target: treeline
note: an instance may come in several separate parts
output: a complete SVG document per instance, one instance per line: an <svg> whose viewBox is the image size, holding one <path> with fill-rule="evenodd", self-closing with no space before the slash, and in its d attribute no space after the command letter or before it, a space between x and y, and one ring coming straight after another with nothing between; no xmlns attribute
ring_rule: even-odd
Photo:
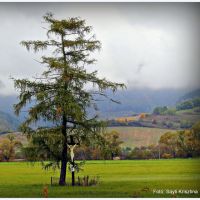
<svg viewBox="0 0 200 200"><path fill-rule="evenodd" d="M163 106L155 107L153 111L153 114L160 115L175 115L176 113L176 111L191 109L193 109L195 113L196 112L200 112L200 98L193 98L193 99L182 101L184 102L177 103L175 108L168 108L167 106Z"/></svg>
<svg viewBox="0 0 200 200"><path fill-rule="evenodd" d="M122 143L123 143L120 139L119 133L115 131L108 133L104 133L100 138L100 142L90 141L83 143L75 149L75 160L96 160L129 159L157 159L161 158L165 159L172 158L192 158L200 156L200 122L198 122L190 129L178 131L168 132L161 136L159 140L158 144L154 144L148 146L136 147L133 150L129 147L122 147ZM23 147L20 141L19 141L12 135L8 135L7 138L0 139L0 161L11 161L17 158L23 159L31 161L37 161L37 157L31 157L30 153L30 149L28 149L29 154L27 154L26 147ZM51 158L46 154L44 152L44 159L48 160ZM68 155L69 160L71 155ZM59 152L58 145L57 147L58 151Z"/></svg>
<svg viewBox="0 0 200 200"><path fill-rule="evenodd" d="M14 134L10 134L5 137L0 139L0 161L14 161L17 159L21 159L29 161L40 161L38 154L33 145L34 139L40 141L43 145L44 152L41 148L40 153L44 160L51 160L51 156L45 149L53 150L58 157L61 153L61 149L59 145L55 145L53 140L50 140L53 138L45 138L45 140L40 137L34 138L33 136L32 140L29 140L28 144L24 145L16 138ZM119 138L119 133L113 130L112 132L99 135L99 140L95 140L85 141L79 146L75 148L75 160L91 160L114 159L115 156L119 156L121 153L121 148L120 146L123 142ZM68 159L70 160L69 150L68 152ZM60 141L55 141L58 142Z"/></svg>
<svg viewBox="0 0 200 200"><path fill-rule="evenodd" d="M153 111L153 114L158 115L175 115L176 113L176 109L174 108L169 108L166 106L162 106L164 107L161 106L159 107L155 107Z"/></svg>
<svg viewBox="0 0 200 200"><path fill-rule="evenodd" d="M158 144L156 145L137 147L132 150L128 149L126 158L129 159L149 159L170 158L184 158L199 157L200 155L200 122L197 122L192 128L188 130L184 130L173 132L168 132L161 136Z"/></svg>

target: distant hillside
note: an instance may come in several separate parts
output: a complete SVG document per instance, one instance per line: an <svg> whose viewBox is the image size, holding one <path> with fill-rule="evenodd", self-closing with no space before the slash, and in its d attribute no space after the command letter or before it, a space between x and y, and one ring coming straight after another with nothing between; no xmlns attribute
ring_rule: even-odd
<svg viewBox="0 0 200 200"><path fill-rule="evenodd" d="M179 103L181 101L185 101L186 100L195 98L200 97L200 89L196 89L198 90L195 90L191 92L186 93L186 94L179 98Z"/></svg>
<svg viewBox="0 0 200 200"><path fill-rule="evenodd" d="M156 90L144 88L145 89L130 89L122 91L118 91L116 94L112 95L112 93L108 91L108 96L111 96L112 98L121 102L121 104L117 104L112 102L105 101L101 101L97 103L97 105L99 109L99 113L98 113L101 118L105 118L109 119L117 117L127 116L131 116L135 113L150 112L152 112L155 107L158 106L175 106L176 103L180 98L182 96L187 92L186 90L170 89L162 89Z"/></svg>
<svg viewBox="0 0 200 200"><path fill-rule="evenodd" d="M19 125L19 121L14 117L7 113L0 111L0 135L3 132L12 131L16 131L18 129Z"/></svg>
<svg viewBox="0 0 200 200"><path fill-rule="evenodd" d="M108 91L107 94L114 99L121 102L121 104L112 103L107 100L103 101L97 101L97 105L99 109L98 114L100 118L109 119L116 117L129 116L135 113L148 112L152 112L156 106L174 106L179 99L189 91L182 89L160 89L156 90L147 88L129 88L126 90L118 90L113 96L112 92ZM13 110L13 104L18 102L16 95L10 96L0 96L0 110L9 114L15 117ZM23 121L26 113L22 112L18 118L19 121ZM88 111L91 115L95 113L90 110ZM23 110L28 110L28 106Z"/></svg>

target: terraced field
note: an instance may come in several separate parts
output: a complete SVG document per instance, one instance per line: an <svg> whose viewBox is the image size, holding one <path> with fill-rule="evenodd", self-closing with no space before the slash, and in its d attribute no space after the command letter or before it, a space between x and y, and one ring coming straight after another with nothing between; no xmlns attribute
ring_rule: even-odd
<svg viewBox="0 0 200 200"><path fill-rule="evenodd" d="M153 144L157 144L158 140L159 140L160 136L169 131L173 131L175 130L165 129L154 128L138 127L126 127L123 126L119 127L110 127L106 129L109 131L115 130L120 133L120 139L124 142L122 145L122 146L127 147L134 147L145 146Z"/></svg>

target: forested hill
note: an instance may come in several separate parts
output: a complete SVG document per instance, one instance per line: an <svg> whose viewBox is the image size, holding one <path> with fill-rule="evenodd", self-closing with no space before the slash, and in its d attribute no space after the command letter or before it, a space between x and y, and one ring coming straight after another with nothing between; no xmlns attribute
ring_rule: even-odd
<svg viewBox="0 0 200 200"><path fill-rule="evenodd" d="M18 119L17 121L17 118L14 117L7 113L0 111L0 134L8 131L16 131L18 128L20 123Z"/></svg>
<svg viewBox="0 0 200 200"><path fill-rule="evenodd" d="M200 89L196 89L198 90L195 90L191 92L187 93L179 98L179 102L191 99L200 97Z"/></svg>

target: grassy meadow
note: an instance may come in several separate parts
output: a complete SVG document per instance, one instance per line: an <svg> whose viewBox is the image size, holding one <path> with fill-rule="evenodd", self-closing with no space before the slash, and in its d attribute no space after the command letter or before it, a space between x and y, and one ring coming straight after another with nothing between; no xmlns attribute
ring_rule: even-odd
<svg viewBox="0 0 200 200"><path fill-rule="evenodd" d="M50 177L52 176L59 177L59 172L48 171L44 171L39 163L37 163L33 166L25 162L4 162L0 163L0 197L43 197L42 192L44 185L47 184L48 186L49 197L200 197L200 194L167 194L167 191L184 190L198 190L200 193L200 159L173 159L169 160L134 160L130 161L126 160L116 161L87 161L82 172L75 175L84 176L82 175L100 176L100 181L99 185L86 187L82 187L78 186L74 187L70 186L50 186ZM154 190L163 190L163 194L156 194ZM70 182L70 175L68 173L67 182Z"/></svg>

